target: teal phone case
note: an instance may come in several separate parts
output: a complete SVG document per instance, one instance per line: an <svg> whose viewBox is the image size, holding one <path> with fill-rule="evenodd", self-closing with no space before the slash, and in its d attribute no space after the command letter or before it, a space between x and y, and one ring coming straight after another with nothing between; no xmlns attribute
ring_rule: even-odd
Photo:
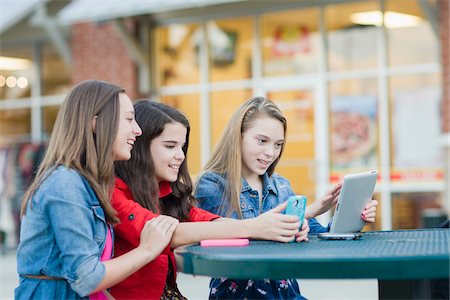
<svg viewBox="0 0 450 300"><path fill-rule="evenodd" d="M306 196L301 195L297 195L295 196L290 196L288 199L287 208L286 206L285 214L298 216L297 217L299 218L300 224L299 228L301 229L303 222L304 218L307 199Z"/></svg>

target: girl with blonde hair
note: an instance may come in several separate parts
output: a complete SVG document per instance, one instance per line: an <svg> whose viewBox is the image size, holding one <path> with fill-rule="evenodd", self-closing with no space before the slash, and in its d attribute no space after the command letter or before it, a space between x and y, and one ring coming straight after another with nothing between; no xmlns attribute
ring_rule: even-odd
<svg viewBox="0 0 450 300"><path fill-rule="evenodd" d="M107 82L91 80L76 85L69 93L59 111L47 151L34 180L24 197L22 208L22 221L19 247L17 254L17 268L20 279L19 285L15 290L15 299L79 299L88 297L92 299L105 299L110 296L106 289L119 282L155 258L158 253L167 245L178 223L177 219L162 216L145 224L140 236L140 243L130 253L119 258L111 259L113 238L112 226L119 221L110 202L114 179L114 161L130 159L134 142L142 132L134 117L134 109L131 101L122 88Z"/></svg>
<svg viewBox="0 0 450 300"><path fill-rule="evenodd" d="M286 141L287 121L275 103L263 97L254 97L243 103L232 116L212 155L204 168L197 181L194 190L194 196L198 202L200 207L213 213L238 219L249 219L254 218L284 202L291 196L295 194L287 179L275 173L275 169L281 157ZM222 278L210 280L210 299L302 299L296 279L274 280L269 279L259 280L240 280ZM308 206L305 215L309 222L310 233L328 232L329 228L322 227L314 218L330 209L337 201L341 186L340 183L334 187L321 199ZM362 218L367 222L374 222L377 201L372 201L362 213Z"/></svg>

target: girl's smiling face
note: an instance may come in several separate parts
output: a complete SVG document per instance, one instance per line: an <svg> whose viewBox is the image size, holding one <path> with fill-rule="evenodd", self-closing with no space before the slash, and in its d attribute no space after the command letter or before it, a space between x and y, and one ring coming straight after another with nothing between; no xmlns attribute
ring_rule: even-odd
<svg viewBox="0 0 450 300"><path fill-rule="evenodd" d="M135 119L135 113L133 105L129 97L125 93L120 93L119 96L120 109L119 114L119 118L118 131L115 139L113 145L113 156L115 161L122 160L127 160L131 158L131 151L136 140L136 138L142 134L142 131Z"/></svg>
<svg viewBox="0 0 450 300"><path fill-rule="evenodd" d="M248 178L263 175L274 161L279 157L284 141L284 131L283 124L277 119L267 116L263 116L254 120L248 130L242 134L242 170L244 178Z"/></svg>
<svg viewBox="0 0 450 300"><path fill-rule="evenodd" d="M177 122L172 122L165 125L162 133L151 141L150 146L150 151L155 168L155 175L158 182L165 181L174 182L177 180L180 167L185 158L185 154L182 148L185 145L186 141L187 130L185 126Z"/></svg>

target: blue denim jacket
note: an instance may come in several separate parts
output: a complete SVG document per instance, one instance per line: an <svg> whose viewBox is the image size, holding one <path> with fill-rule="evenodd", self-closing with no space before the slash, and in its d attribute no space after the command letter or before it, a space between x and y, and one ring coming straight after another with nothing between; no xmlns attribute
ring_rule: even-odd
<svg viewBox="0 0 450 300"><path fill-rule="evenodd" d="M210 299L304 299L299 290L296 279L274 280L267 279L261 280L247 280L223 278L213 278L210 283ZM270 178L266 172L263 176L262 207L260 207L258 192L252 189L244 178L240 195L240 206L244 219L253 218L277 206L289 198L288 197L295 194L292 190L289 181L280 175L273 174ZM237 219L239 215L235 212L228 213L229 207L226 201L223 200L226 186L226 178L216 173L209 172L202 175L198 180L197 186L194 197L197 199L199 207L222 216L231 217ZM329 230L318 223L316 219L308 219L311 233L325 232Z"/></svg>
<svg viewBox="0 0 450 300"><path fill-rule="evenodd" d="M100 261L100 257L106 242L107 225L104 212L93 190L87 181L74 170L59 165L43 182L34 194L28 205L27 211L22 220L19 248L17 254L17 270L20 277L19 285L15 290L15 299L75 299L86 298L99 285L105 274L105 267ZM21 275L46 275L52 277L64 278L64 280L47 280L27 278Z"/></svg>

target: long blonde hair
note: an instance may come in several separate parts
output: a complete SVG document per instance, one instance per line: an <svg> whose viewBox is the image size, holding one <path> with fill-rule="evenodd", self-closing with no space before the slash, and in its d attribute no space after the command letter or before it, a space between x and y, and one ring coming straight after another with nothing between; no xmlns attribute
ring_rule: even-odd
<svg viewBox="0 0 450 300"><path fill-rule="evenodd" d="M119 222L110 201L114 180L114 165L112 149L118 130L120 103L119 105L119 94L124 93L124 89L107 82L95 80L89 80L78 84L69 92L60 108L49 143L46 153L40 165L35 178L25 194L23 199L21 211L22 216L26 213L27 204L30 200L33 194L57 166L62 165L75 170L87 180L96 194L105 213L108 222L113 223ZM93 127L93 120L96 116L95 133Z"/></svg>
<svg viewBox="0 0 450 300"><path fill-rule="evenodd" d="M227 213L236 212L241 219L242 217L242 212L240 208L239 198L242 187L242 136L251 126L253 121L257 119L265 116L279 120L282 124L284 129L284 138L286 138L287 123L285 118L275 103L268 99L263 97L254 97L241 104L232 116L223 133L213 153L204 168L199 178L206 172L215 172L225 177L227 183L223 197L223 203L228 202L229 209ZM284 149L284 142L279 156L266 171L271 177ZM196 183L195 189L198 187Z"/></svg>

